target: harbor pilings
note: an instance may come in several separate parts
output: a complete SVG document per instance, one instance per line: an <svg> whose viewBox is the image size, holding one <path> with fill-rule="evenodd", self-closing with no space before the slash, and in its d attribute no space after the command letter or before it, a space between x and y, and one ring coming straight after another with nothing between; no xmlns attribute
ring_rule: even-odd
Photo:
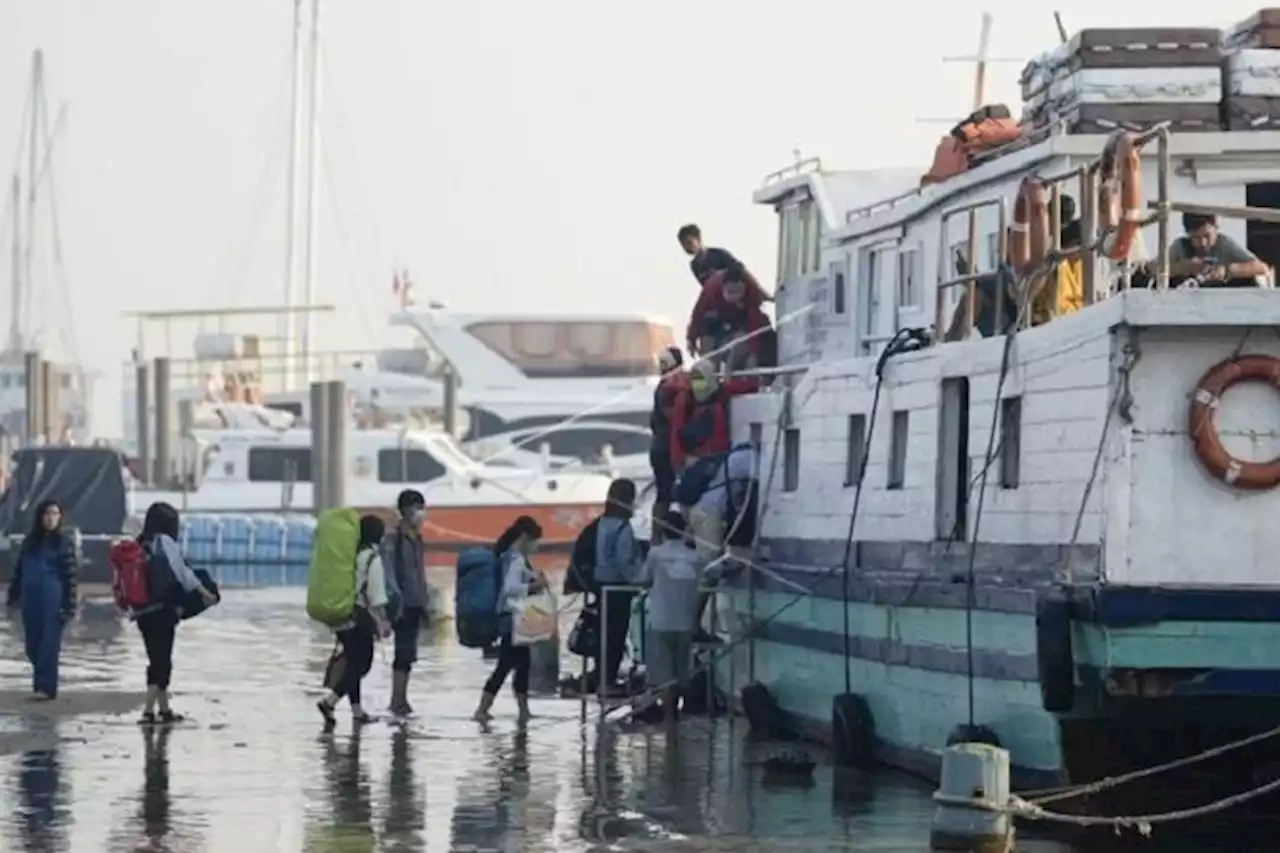
<svg viewBox="0 0 1280 853"><path fill-rule="evenodd" d="M45 432L45 418L42 409L45 400L41 387L42 373L40 353L33 351L24 352L24 373L26 410L25 439L27 444L35 444Z"/></svg>
<svg viewBox="0 0 1280 853"><path fill-rule="evenodd" d="M150 370L146 362L138 362L136 366L135 395L137 477L143 486L152 484L151 447L151 405L150 401L151 389Z"/></svg>
<svg viewBox="0 0 1280 853"><path fill-rule="evenodd" d="M58 440L60 431L59 415L60 377L56 367L52 362L42 359L39 363L39 391L40 403L39 408L41 419L39 434L44 437L46 442L52 444Z"/></svg>
<svg viewBox="0 0 1280 853"><path fill-rule="evenodd" d="M155 483L162 488L169 488L173 473L172 447L173 429L171 416L172 410L171 367L170 359L166 357L159 357L153 360L155 406L155 463L153 474Z"/></svg>
<svg viewBox="0 0 1280 853"><path fill-rule="evenodd" d="M341 380L328 381L327 405L327 421L326 438L328 446L324 460L325 480L327 492L327 508L343 507L346 503L346 484L347 436L349 425L349 409L346 404L347 398L345 383Z"/></svg>
<svg viewBox="0 0 1280 853"><path fill-rule="evenodd" d="M328 433L330 403L329 405L330 384L326 382L313 382L310 386L310 400L309 423L311 430L311 447L310 482L312 498L311 505L312 513L317 517L328 508L329 493L326 478L326 465L330 452Z"/></svg>

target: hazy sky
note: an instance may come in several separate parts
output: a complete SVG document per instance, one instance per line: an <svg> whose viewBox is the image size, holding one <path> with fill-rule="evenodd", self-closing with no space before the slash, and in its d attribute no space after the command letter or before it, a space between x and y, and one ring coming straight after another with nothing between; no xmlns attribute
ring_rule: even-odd
<svg viewBox="0 0 1280 853"><path fill-rule="evenodd" d="M972 67L942 64L941 56L974 52L983 8L995 14L993 54L1025 59L1054 45L1053 4L1030 1L857 3L846 0L472 0L463 4L415 0L325 0L322 9L324 68L319 300L340 305L338 320L321 323L322 344L347 349L386 345L392 270L409 268L419 295L463 310L641 310L683 321L696 288L673 236L679 223L697 220L711 242L729 247L770 279L776 240L773 213L750 203L762 175L787 164L796 148L835 167L926 166L944 125L918 119L963 116L972 98ZM17 144L32 49L44 48L52 112L68 105L56 158L56 179L77 355L106 373L96 409L100 432L119 430L119 368L135 336L120 311L276 303L282 299L292 0L0 0L0 165ZM1065 8L1067 28L1127 25L1228 25L1257 11L1261 0L1132 4L1079 0ZM1017 62L993 68L989 97L1019 107ZM42 271L39 300L50 323L68 325L53 275ZM193 331L175 329L175 348Z"/></svg>

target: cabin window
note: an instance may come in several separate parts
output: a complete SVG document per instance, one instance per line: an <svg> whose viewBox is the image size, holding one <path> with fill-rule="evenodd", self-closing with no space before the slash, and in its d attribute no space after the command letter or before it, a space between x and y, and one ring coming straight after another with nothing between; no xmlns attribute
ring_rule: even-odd
<svg viewBox="0 0 1280 853"><path fill-rule="evenodd" d="M845 476L844 484L846 487L857 485L864 457L866 440L866 416L861 414L849 415L848 419Z"/></svg>
<svg viewBox="0 0 1280 853"><path fill-rule="evenodd" d="M785 250L780 281L787 282L799 276L800 259L802 255L803 228L800 205L794 203L782 210L782 218L783 240Z"/></svg>
<svg viewBox="0 0 1280 853"><path fill-rule="evenodd" d="M919 249L899 250L897 268L897 305L898 309L917 308L921 306L920 293L920 273L918 261L921 256Z"/></svg>
<svg viewBox="0 0 1280 853"><path fill-rule="evenodd" d="M311 448L250 448L248 452L248 481L253 482L312 482Z"/></svg>
<svg viewBox="0 0 1280 853"><path fill-rule="evenodd" d="M861 330L863 338L872 338L876 333L876 322L879 309L879 296L876 285L876 281L880 265L880 250L874 249L863 249L863 274L861 278L861 301L860 310L862 315Z"/></svg>
<svg viewBox="0 0 1280 853"><path fill-rule="evenodd" d="M752 422L749 426L749 441L758 451L762 449L763 441L763 424L760 422Z"/></svg>
<svg viewBox="0 0 1280 853"><path fill-rule="evenodd" d="M1009 397L1001 401L1000 438L1000 480L1002 488L1011 489L1017 488L1020 483L1021 431L1022 414L1020 397Z"/></svg>
<svg viewBox="0 0 1280 853"><path fill-rule="evenodd" d="M805 271L809 273L816 273L820 270L821 254L822 222L821 211L816 201L810 198L804 206L806 224L805 231L806 237L805 248L806 260Z"/></svg>
<svg viewBox="0 0 1280 853"><path fill-rule="evenodd" d="M784 467L783 476L783 492L789 492L798 491L800 467L800 430L793 428L785 430L784 435L783 458Z"/></svg>
<svg viewBox="0 0 1280 853"><path fill-rule="evenodd" d="M845 314L847 310L847 285L845 271L847 262L838 262L830 264L830 277L832 282L833 298L833 313L839 315Z"/></svg>
<svg viewBox="0 0 1280 853"><path fill-rule="evenodd" d="M999 257L998 232L992 232L986 236L985 252L986 262L983 266L984 271L992 271L996 270L1003 259Z"/></svg>
<svg viewBox="0 0 1280 853"><path fill-rule="evenodd" d="M378 452L378 481L385 483L424 483L435 479L446 474L446 468L427 452L419 448L384 448Z"/></svg>
<svg viewBox="0 0 1280 853"><path fill-rule="evenodd" d="M909 411L905 410L893 412L889 463L888 470L887 488L891 490L902 490L905 484L906 462L909 427Z"/></svg>

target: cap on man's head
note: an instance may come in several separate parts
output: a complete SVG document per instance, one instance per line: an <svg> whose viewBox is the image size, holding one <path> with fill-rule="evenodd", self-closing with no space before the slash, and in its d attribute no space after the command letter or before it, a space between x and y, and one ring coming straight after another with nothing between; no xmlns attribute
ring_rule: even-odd
<svg viewBox="0 0 1280 853"><path fill-rule="evenodd" d="M682 366L683 362L683 355L681 351L678 347L671 346L666 348L659 356L659 363L660 369L664 372L668 372L676 369Z"/></svg>
<svg viewBox="0 0 1280 853"><path fill-rule="evenodd" d="M716 377L716 370L714 365L710 360L702 359L692 365L692 372L699 377L706 379L711 379Z"/></svg>

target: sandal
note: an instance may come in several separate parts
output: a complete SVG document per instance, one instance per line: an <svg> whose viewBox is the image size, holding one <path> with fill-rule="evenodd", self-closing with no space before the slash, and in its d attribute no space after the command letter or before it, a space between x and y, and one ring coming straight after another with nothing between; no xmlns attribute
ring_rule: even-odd
<svg viewBox="0 0 1280 853"><path fill-rule="evenodd" d="M155 714L151 712L144 712L138 721L138 726L152 726L156 724L157 719Z"/></svg>
<svg viewBox="0 0 1280 853"><path fill-rule="evenodd" d="M377 721L378 718L368 713L362 713L361 715L352 715L352 723L354 727L359 727L371 724Z"/></svg>
<svg viewBox="0 0 1280 853"><path fill-rule="evenodd" d="M158 716L159 721L164 724L171 724L183 722L187 720L186 716L169 710L159 711Z"/></svg>

